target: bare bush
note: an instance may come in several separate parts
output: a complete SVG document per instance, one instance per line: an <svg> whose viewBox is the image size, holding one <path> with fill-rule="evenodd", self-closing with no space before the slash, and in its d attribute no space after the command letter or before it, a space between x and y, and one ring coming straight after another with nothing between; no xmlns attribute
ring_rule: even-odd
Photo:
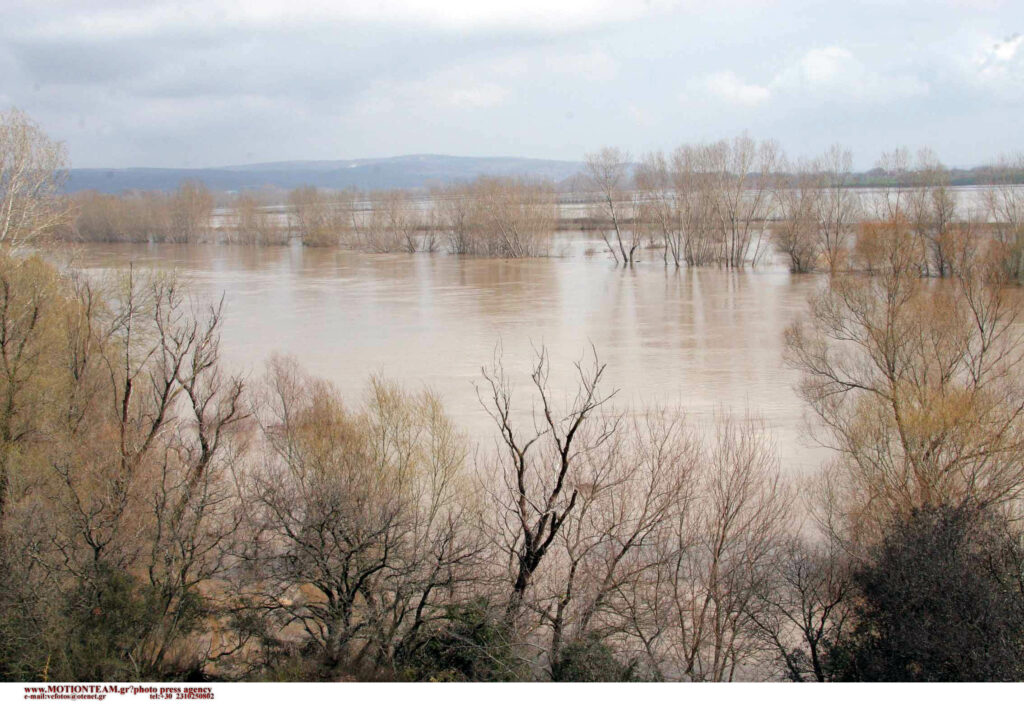
<svg viewBox="0 0 1024 705"><path fill-rule="evenodd" d="M558 219L557 202L553 188L548 184L508 178L480 177L472 183L452 186L436 193L434 220L437 230L447 239L449 253L506 258L536 257L547 254Z"/></svg>
<svg viewBox="0 0 1024 705"><path fill-rule="evenodd" d="M335 246L341 243L349 244L353 239L355 228L355 207L354 194L347 192L336 194L323 193L311 185L292 190L289 195L290 215L293 230L297 232L303 244L312 247Z"/></svg>
<svg viewBox="0 0 1024 705"><path fill-rule="evenodd" d="M557 203L553 189L549 184L528 182L523 180L482 178L476 182L474 191L481 205L483 215L482 230L487 243L486 249L493 256L514 258L539 256L547 253L557 222Z"/></svg>
<svg viewBox="0 0 1024 705"><path fill-rule="evenodd" d="M264 203L257 195L250 193L242 193L235 198L233 204L233 220L228 238L229 242L254 246L285 244L288 238L287 230L278 221L275 213L269 211Z"/></svg>
<svg viewBox="0 0 1024 705"><path fill-rule="evenodd" d="M89 192L76 195L73 200L78 211L71 236L84 241L198 243L210 236L214 202L213 194L200 182L184 181L177 190L169 194L158 192L132 192L120 196Z"/></svg>
<svg viewBox="0 0 1024 705"><path fill-rule="evenodd" d="M424 228L424 217L417 204L407 192L394 190L369 194L370 211L366 214L362 231L362 241L364 248L372 252L384 253L398 251L413 253L421 249L421 245L432 245L427 251L433 251L432 238L421 238L421 232Z"/></svg>
<svg viewBox="0 0 1024 705"><path fill-rule="evenodd" d="M196 243L202 241L209 233L214 203L213 195L203 183L195 180L186 180L181 183L176 191L171 194L169 203L171 226L165 238L167 242L182 243Z"/></svg>
<svg viewBox="0 0 1024 705"><path fill-rule="evenodd" d="M479 204L471 192L470 187L463 185L455 185L436 189L431 192L433 207L431 216L433 229L445 238L449 254L470 255L482 253L485 249L481 241L480 223L482 219Z"/></svg>
<svg viewBox="0 0 1024 705"><path fill-rule="evenodd" d="M89 192L85 192L74 197L77 214L73 233L76 238L88 242L163 242L171 238L173 225L170 200L165 194L157 192L137 192L119 196Z"/></svg>

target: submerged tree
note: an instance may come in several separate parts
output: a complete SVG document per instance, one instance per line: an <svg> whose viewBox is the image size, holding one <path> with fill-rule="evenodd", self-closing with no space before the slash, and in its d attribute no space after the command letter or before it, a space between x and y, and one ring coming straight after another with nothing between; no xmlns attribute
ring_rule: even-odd
<svg viewBox="0 0 1024 705"><path fill-rule="evenodd" d="M284 244L288 237L287 229L277 221L277 214L269 210L264 198L253 192L242 192L233 201L233 230L228 237L228 242L257 246Z"/></svg>
<svg viewBox="0 0 1024 705"><path fill-rule="evenodd" d="M424 249L434 249L434 230L447 240L449 252L453 254L511 258L535 257L548 254L551 239L557 225L558 207L553 187L549 184L512 178L481 177L467 184L452 185L433 192L432 230L424 236Z"/></svg>
<svg viewBox="0 0 1024 705"><path fill-rule="evenodd" d="M624 265L633 263L636 251L641 243L629 201L630 155L618 149L606 147L598 152L586 155L582 177L585 186L598 200L593 212L601 222L600 231L607 247L617 262L621 259Z"/></svg>
<svg viewBox="0 0 1024 705"><path fill-rule="evenodd" d="M838 144L830 147L817 163L822 183L820 198L817 203L817 210L820 250L830 273L834 273L845 266L854 229L861 213L860 197L852 188L852 153Z"/></svg>
<svg viewBox="0 0 1024 705"><path fill-rule="evenodd" d="M932 151L926 149L919 153L912 178L914 188L908 195L908 219L920 243L920 248L924 253L923 268L925 273L941 277L950 276L956 255L956 232L955 224L958 208L957 196L950 184L949 171Z"/></svg>
<svg viewBox="0 0 1024 705"><path fill-rule="evenodd" d="M815 268L819 257L823 251L829 253L828 260L833 261L827 240L823 246L821 234L823 232L819 218L822 208L822 179L816 172L816 165L803 163L786 169L787 174L778 185L775 196L777 218L772 227L772 237L777 249L787 256L791 273L805 273Z"/></svg>
<svg viewBox="0 0 1024 705"><path fill-rule="evenodd" d="M170 196L169 204L171 219L171 226L166 238L168 242L196 243L202 240L210 228L214 204L213 195L201 181L189 179L182 182Z"/></svg>
<svg viewBox="0 0 1024 705"><path fill-rule="evenodd" d="M1024 191L1019 185L1021 175L1024 171L1024 154L1011 158L1002 158L993 170L992 177L993 184L985 191L985 205L996 239L1001 245L1003 265L1008 276L1013 280L1019 282L1024 278Z"/></svg>

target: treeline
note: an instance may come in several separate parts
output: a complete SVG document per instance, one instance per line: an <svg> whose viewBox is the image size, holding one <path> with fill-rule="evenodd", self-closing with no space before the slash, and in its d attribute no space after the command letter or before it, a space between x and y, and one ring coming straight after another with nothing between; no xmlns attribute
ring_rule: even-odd
<svg viewBox="0 0 1024 705"><path fill-rule="evenodd" d="M993 183L965 199L963 193L952 188L951 173L930 150L921 150L913 162L905 149L885 154L880 161L893 183L863 194L848 190L850 155L835 147L821 159L803 165L788 176L776 200L775 222L771 227L776 247L787 257L792 271L802 272L820 268L833 272L844 268L874 272L881 254L879 247L880 231L899 231L914 254L914 264L921 276L949 277L966 252L984 249L998 257L1011 278L1019 282L1023 273L1020 260L1024 254L1024 192L1011 177L1015 167L1006 166L1004 181L994 178Z"/></svg>
<svg viewBox="0 0 1024 705"><path fill-rule="evenodd" d="M199 183L186 182L173 194L149 192L115 196L89 192L74 196L77 215L72 227L62 230L63 237L80 241L119 242L221 242L251 245L280 245L296 238L308 247L338 246L373 252L433 252L443 248L454 254L505 257L529 257L547 254L558 219L557 198L551 185L506 178L480 178L473 182L432 191L428 200L405 191L360 193L355 191L327 192L311 187L296 188L287 195L287 208L283 211L263 202L256 193L242 193L227 200L221 214L214 216L214 196Z"/></svg>
<svg viewBox="0 0 1024 705"><path fill-rule="evenodd" d="M180 243L196 242L205 237L210 230L214 206L214 196L202 183L194 181L185 181L174 193L152 192L140 192L117 196L93 192L88 192L75 196L73 203L77 216L72 226L62 230L63 237L89 241L114 242L157 242Z"/></svg>
<svg viewBox="0 0 1024 705"><path fill-rule="evenodd" d="M615 261L631 265L647 249L660 250L662 260L677 267L716 265L734 267L757 263L774 250L785 258L792 272L858 270L871 272L876 264L879 229L904 230L913 241L920 273L925 276L948 276L957 250L976 246L976 240L994 241L1001 250L1005 266L1014 278L1020 279L1024 254L1024 191L1015 185L1021 161L992 171L992 184L978 193L974 202L965 202L952 185L951 173L930 150L922 150L913 161L905 149L882 155L878 170L889 177L871 191L857 190L850 152L836 145L818 159L790 163L772 141L758 142L744 136L728 141L682 146L670 153L652 152L634 164L628 154L612 148L588 156L580 184L593 201L591 222L600 232Z"/></svg>
<svg viewBox="0 0 1024 705"><path fill-rule="evenodd" d="M615 408L596 352L576 365L576 394L565 399L550 388L548 353L540 351L526 389L513 387L499 352L481 372L480 397L494 424L494 440L469 439L451 423L438 397L372 378L362 399L347 399L288 359L272 358L262 379L246 380L222 368L219 351L220 307L198 307L173 278L130 270L100 282L10 253L0 258L0 578L0 676L7 680L334 679L482 680L1018 680L1024 667L1024 551L1018 525L1024 480L1024 389L1017 373L1024 347L1016 317L1020 306L1001 269L974 257L937 290L921 279L899 233L886 233L876 277L838 273L787 337L787 362L804 373L800 390L836 460L806 485L785 478L770 431L754 416L723 413L696 423L679 407Z"/></svg>
<svg viewBox="0 0 1024 705"><path fill-rule="evenodd" d="M341 246L373 252L433 252L443 248L452 254L504 257L532 257L546 254L557 222L557 200L550 185L514 179L482 177L473 182L432 191L429 199L417 198L405 191L328 194L308 186L291 192L289 202L293 216L292 229L304 244L314 246Z"/></svg>
<svg viewBox="0 0 1024 705"><path fill-rule="evenodd" d="M593 211L608 249L617 262L630 265L639 257L645 244L662 247L664 261L691 266L722 265L736 268L758 260L769 250L766 235L772 212L774 178L781 156L773 142L758 143L745 136L729 142L682 146L669 156L657 152L647 156L633 171L629 155L611 147L587 156L581 184L596 200Z"/></svg>
<svg viewBox="0 0 1024 705"><path fill-rule="evenodd" d="M885 176L872 191L858 190L850 152L836 145L818 159L790 162L774 143L741 136L732 140L681 146L671 153L653 152L636 161L620 150L608 149L589 155L575 187L587 204L584 217L561 218L558 194L550 184L488 177L423 193L405 192L328 192L305 186L289 192L284 209L263 202L255 192L230 196L216 215L213 195L200 184L187 181L173 194L137 193L120 196L86 193L75 196L77 215L73 227L61 230L64 237L86 241L221 242L261 245L283 244L294 238L309 246L337 246L373 252L435 252L492 257L530 257L548 254L555 229L575 227L599 231L614 261L627 265L653 253L670 265L743 267L778 252L795 272L874 269L879 229L901 229L912 235L922 276L948 276L956 250L975 240L995 241L1001 249L1005 267L1018 280L1024 273L1024 191L1016 185L1021 159L988 169L991 184L967 201L953 187L953 173L926 149L913 159L905 149L883 154L876 171Z"/></svg>

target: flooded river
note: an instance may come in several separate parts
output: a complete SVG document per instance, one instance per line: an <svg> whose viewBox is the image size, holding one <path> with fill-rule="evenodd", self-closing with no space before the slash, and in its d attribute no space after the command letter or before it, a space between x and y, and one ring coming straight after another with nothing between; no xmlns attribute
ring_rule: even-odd
<svg viewBox="0 0 1024 705"><path fill-rule="evenodd" d="M552 356L552 386L559 401L574 390L572 363L594 347L607 368L608 390L617 389L617 405L680 404L695 418L708 418L718 408L762 414L775 432L784 466L793 473L812 469L826 454L805 444L801 421L805 410L792 388L798 376L782 365L782 330L802 312L819 281L816 277L793 277L781 266L746 271L666 269L659 253L647 252L646 260L630 269L618 268L579 234L560 234L555 257L526 260L488 260L424 254L375 255L331 249L249 248L219 245L82 245L74 256L78 265L93 271L134 265L176 270L190 280L197 295L207 300L225 296L224 354L229 367L257 376L266 358L275 352L295 356L309 371L329 379L346 395L360 394L370 373L377 373L412 387L428 385L440 392L452 417L478 438L492 429L473 385L482 382L481 366L490 362L500 341L506 365L520 386L525 386L535 347L546 346Z"/></svg>

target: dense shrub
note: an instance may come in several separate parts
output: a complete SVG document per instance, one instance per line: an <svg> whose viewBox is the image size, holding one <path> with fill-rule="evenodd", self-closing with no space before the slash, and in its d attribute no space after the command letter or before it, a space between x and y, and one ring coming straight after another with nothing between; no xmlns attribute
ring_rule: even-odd
<svg viewBox="0 0 1024 705"><path fill-rule="evenodd" d="M854 575L859 594L856 610L857 625L848 644L838 647L833 654L840 679L878 681L1012 681L1024 678L1024 600L1017 583L1020 574L1016 548L997 519L965 507L938 506L919 509L893 523L882 543L873 550L870 563Z"/></svg>

